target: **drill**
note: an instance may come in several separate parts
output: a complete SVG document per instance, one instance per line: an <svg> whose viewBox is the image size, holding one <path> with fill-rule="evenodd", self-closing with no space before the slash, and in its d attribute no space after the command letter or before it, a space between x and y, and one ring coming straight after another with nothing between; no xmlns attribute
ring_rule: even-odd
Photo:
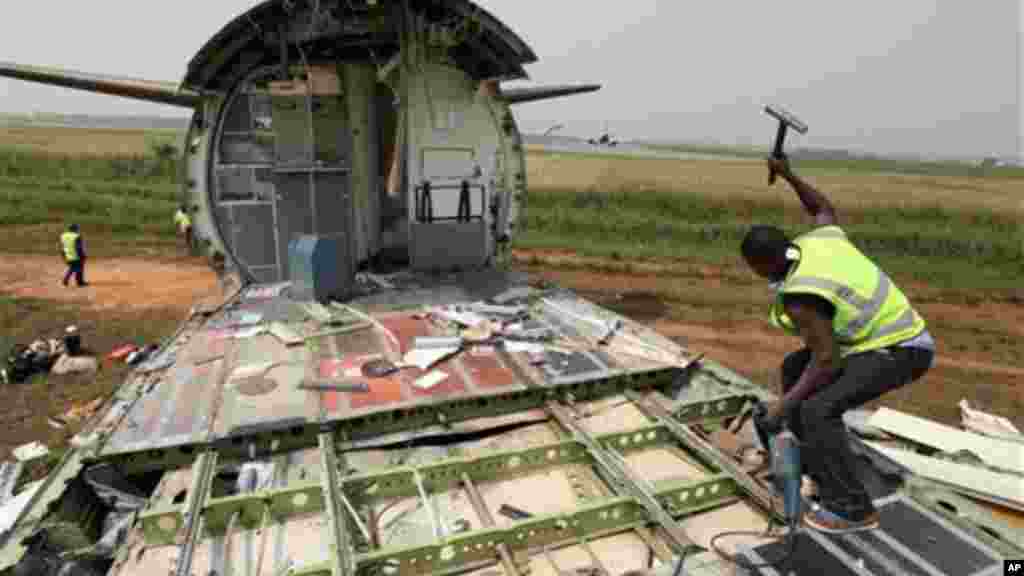
<svg viewBox="0 0 1024 576"><path fill-rule="evenodd" d="M794 535L800 523L802 508L801 486L802 482L802 472L798 439L785 425L776 433L770 434L765 424L766 408L764 404L759 402L754 406L753 419L755 430L762 444L767 450L775 489L783 498L784 515L790 528L789 536Z"/></svg>

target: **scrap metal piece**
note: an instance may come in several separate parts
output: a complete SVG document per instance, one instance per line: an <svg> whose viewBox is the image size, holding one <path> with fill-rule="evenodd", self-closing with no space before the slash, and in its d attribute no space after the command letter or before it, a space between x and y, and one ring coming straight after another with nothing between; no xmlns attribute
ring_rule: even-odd
<svg viewBox="0 0 1024 576"><path fill-rule="evenodd" d="M365 377L372 378L379 378L387 376L399 370L399 367L392 362L382 358L378 358L364 363L361 368L362 373Z"/></svg>
<svg viewBox="0 0 1024 576"><path fill-rule="evenodd" d="M368 393L371 389L366 381L348 381L336 382L330 381L318 380L316 381L303 381L298 386L299 389L348 392L361 393Z"/></svg>
<svg viewBox="0 0 1024 576"><path fill-rule="evenodd" d="M506 504L502 504L498 512L503 515L511 519L516 520L524 519L532 517L533 515L518 508Z"/></svg>

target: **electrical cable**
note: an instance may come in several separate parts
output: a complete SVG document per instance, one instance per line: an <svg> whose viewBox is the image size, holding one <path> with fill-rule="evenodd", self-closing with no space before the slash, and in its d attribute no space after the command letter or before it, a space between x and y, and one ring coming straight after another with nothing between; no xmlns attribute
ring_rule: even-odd
<svg viewBox="0 0 1024 576"><path fill-rule="evenodd" d="M770 536L772 528L775 524L773 517L769 516L768 524L763 532L752 531L728 531L719 533L711 538L709 545L719 557L738 566L745 568L751 568L774 567L793 557L795 553L798 533L796 529L800 519L793 519L786 533L778 536ZM736 555L727 554L716 545L717 540L729 536L753 536L761 538L770 538L778 542L785 542L788 549L784 555L775 561L756 563ZM774 515L776 511L774 502L769 502L770 512Z"/></svg>

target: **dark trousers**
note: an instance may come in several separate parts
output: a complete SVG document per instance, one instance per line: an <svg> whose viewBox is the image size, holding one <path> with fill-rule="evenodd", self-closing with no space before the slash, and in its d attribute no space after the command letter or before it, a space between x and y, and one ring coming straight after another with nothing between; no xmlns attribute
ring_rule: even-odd
<svg viewBox="0 0 1024 576"><path fill-rule="evenodd" d="M78 286L85 284L84 275L84 260L67 261L68 268L63 279L63 284L67 285L72 275L74 275Z"/></svg>
<svg viewBox="0 0 1024 576"><path fill-rule="evenodd" d="M194 239L193 234L193 230L191 226L187 226L184 231L184 235L186 246L190 254L194 254L195 250Z"/></svg>
<svg viewBox="0 0 1024 576"><path fill-rule="evenodd" d="M880 350L851 355L843 359L840 372L832 383L821 388L791 410L786 416L791 430L801 441L801 460L804 470L818 485L818 493L823 507L852 521L860 521L875 510L870 497L862 483L842 418L843 412L862 405L921 377L931 367L933 351L917 348L892 347ZM806 348L787 355L782 366L783 394L794 386L811 360L811 351Z"/></svg>

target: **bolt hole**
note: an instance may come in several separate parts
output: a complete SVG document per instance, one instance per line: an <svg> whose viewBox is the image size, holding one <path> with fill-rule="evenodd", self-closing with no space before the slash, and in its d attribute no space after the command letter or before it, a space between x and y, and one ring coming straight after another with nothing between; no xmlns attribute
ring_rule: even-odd
<svg viewBox="0 0 1024 576"><path fill-rule="evenodd" d="M1001 534L997 531L987 526L979 525L979 529L995 539L1000 540L1004 540Z"/></svg>

